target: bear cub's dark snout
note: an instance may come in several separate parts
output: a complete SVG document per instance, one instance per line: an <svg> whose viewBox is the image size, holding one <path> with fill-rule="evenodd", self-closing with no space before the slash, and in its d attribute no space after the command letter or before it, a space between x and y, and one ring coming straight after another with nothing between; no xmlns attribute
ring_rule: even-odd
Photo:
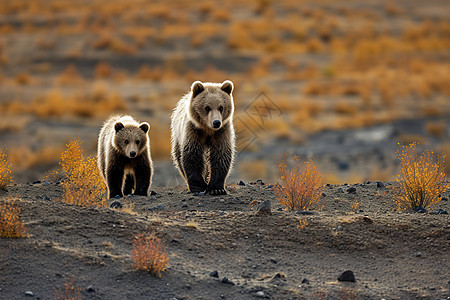
<svg viewBox="0 0 450 300"><path fill-rule="evenodd" d="M215 128L219 128L221 125L221 121L217 120L213 121L213 127Z"/></svg>
<svg viewBox="0 0 450 300"><path fill-rule="evenodd" d="M130 153L130 157L134 158L136 156L136 152L135 151L131 151Z"/></svg>

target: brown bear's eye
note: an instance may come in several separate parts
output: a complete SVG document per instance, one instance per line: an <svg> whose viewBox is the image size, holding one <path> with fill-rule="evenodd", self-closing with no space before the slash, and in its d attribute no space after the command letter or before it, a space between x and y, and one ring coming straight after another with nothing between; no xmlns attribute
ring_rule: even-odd
<svg viewBox="0 0 450 300"><path fill-rule="evenodd" d="M210 112L211 110L212 109L208 106L205 107L206 112Z"/></svg>
<svg viewBox="0 0 450 300"><path fill-rule="evenodd" d="M221 105L219 108L220 113L221 112L223 112L223 107Z"/></svg>
<svg viewBox="0 0 450 300"><path fill-rule="evenodd" d="M129 143L129 140L126 140L124 141L126 145L127 144Z"/></svg>
<svg viewBox="0 0 450 300"><path fill-rule="evenodd" d="M138 140L136 140L136 144L139 145L140 141Z"/></svg>

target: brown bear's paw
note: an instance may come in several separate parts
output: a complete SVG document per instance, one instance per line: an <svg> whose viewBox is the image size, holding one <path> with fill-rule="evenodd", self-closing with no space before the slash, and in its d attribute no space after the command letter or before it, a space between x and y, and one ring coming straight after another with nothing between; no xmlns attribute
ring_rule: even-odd
<svg viewBox="0 0 450 300"><path fill-rule="evenodd" d="M211 195L223 195L227 194L226 190L223 188L219 188L217 189L207 189L206 193L210 194Z"/></svg>
<svg viewBox="0 0 450 300"><path fill-rule="evenodd" d="M205 185L189 185L189 191L193 193L196 193L205 192L207 185L206 187L206 183Z"/></svg>

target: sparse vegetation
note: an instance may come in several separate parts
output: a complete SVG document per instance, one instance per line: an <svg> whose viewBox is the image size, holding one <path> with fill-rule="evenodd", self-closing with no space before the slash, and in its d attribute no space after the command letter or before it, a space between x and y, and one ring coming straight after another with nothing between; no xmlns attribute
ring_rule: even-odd
<svg viewBox="0 0 450 300"><path fill-rule="evenodd" d="M68 283L64 283L64 288L60 289L54 289L55 293L55 299L58 300L80 300L82 299L81 294L81 288L77 285L74 284L75 280L73 277L72 280Z"/></svg>
<svg viewBox="0 0 450 300"><path fill-rule="evenodd" d="M8 161L7 156L5 149L6 148L0 148L0 190L5 189L12 181L13 176L12 176L11 172L12 164Z"/></svg>
<svg viewBox="0 0 450 300"><path fill-rule="evenodd" d="M295 166L294 168L289 168L285 155L282 161L279 165L282 183L275 186L275 190L277 194L277 199L279 202L290 210L300 210L319 209L321 208L320 203L322 178L312 161L300 162L300 157L294 155L292 159Z"/></svg>
<svg viewBox="0 0 450 300"><path fill-rule="evenodd" d="M18 200L10 198L8 200L0 204L0 238L21 238L27 236L27 231L23 222L20 218L20 214L21 210L18 204Z"/></svg>
<svg viewBox="0 0 450 300"><path fill-rule="evenodd" d="M133 258L135 268L139 270L143 270L157 275L157 276L161 277L161 273L165 271L166 266L168 262L168 257L162 242L156 235L152 234L148 235L142 234L137 236L133 242L132 258Z"/></svg>
<svg viewBox="0 0 450 300"><path fill-rule="evenodd" d="M90 207L102 207L106 206L106 200L104 196L106 189L103 179L100 174L98 169L97 162L95 157L83 158L83 151L79 140L77 139L67 144L67 149L61 156L61 160L60 164L63 169L66 178L62 184L65 190L63 198L63 202L76 205Z"/></svg>
<svg viewBox="0 0 450 300"><path fill-rule="evenodd" d="M397 204L399 209L416 209L420 207L427 209L433 204L440 202L440 194L446 190L445 175L443 167L443 161L441 156L437 155L431 150L425 150L422 154L418 154L417 144L413 144L401 146L401 150L399 150L397 154L401 164L401 169L396 181L400 184L395 195L394 200Z"/></svg>

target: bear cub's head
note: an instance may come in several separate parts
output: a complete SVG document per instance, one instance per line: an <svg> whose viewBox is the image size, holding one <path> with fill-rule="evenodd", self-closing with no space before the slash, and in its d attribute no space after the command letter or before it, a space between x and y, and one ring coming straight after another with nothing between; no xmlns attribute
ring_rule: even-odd
<svg viewBox="0 0 450 300"><path fill-rule="evenodd" d="M234 106L232 94L234 87L233 83L227 80L222 83L203 83L199 81L194 82L191 87L191 96L189 104L189 113L195 124L199 127L210 130L218 130L224 126L232 117L234 110Z"/></svg>
<svg viewBox="0 0 450 300"><path fill-rule="evenodd" d="M116 150L123 155L129 158L135 158L145 150L147 146L148 142L148 132L151 126L146 122L141 123L137 126L133 124L125 124L119 121L114 124L115 133L114 140L114 145Z"/></svg>

